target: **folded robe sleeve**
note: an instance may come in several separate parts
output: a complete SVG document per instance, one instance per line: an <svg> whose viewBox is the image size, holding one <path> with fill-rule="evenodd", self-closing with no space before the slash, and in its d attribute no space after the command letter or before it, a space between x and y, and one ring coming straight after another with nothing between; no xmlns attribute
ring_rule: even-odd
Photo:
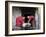
<svg viewBox="0 0 46 37"><path fill-rule="evenodd" d="M16 26L22 26L24 20L22 16L20 16L16 18Z"/></svg>

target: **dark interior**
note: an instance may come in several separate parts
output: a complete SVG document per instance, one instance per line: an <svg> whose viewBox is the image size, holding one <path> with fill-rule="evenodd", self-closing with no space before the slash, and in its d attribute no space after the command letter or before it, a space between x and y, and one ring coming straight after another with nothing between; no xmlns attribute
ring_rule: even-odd
<svg viewBox="0 0 46 37"><path fill-rule="evenodd" d="M30 7L23 7L21 8L22 16L26 17L25 18L25 23L29 22L28 21L27 15L28 16L35 16L35 14L36 8Z"/></svg>
<svg viewBox="0 0 46 37"><path fill-rule="evenodd" d="M30 7L21 7L22 16L32 16L30 15L35 16L35 14L36 8Z"/></svg>

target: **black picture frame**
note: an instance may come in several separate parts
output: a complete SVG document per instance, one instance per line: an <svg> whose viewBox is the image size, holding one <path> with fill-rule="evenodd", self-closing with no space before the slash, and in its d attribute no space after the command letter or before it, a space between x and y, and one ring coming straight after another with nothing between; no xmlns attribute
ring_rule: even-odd
<svg viewBox="0 0 46 37"><path fill-rule="evenodd" d="M35 2L28 2L16 1L5 1L5 36L13 36L24 35L34 35L41 34L45 34L45 3ZM9 35L8 32L8 2L14 2L12 3L16 2L23 3L27 3L38 4L43 4L43 17L44 15L43 20L43 25L44 23L43 28L43 32L41 33L34 33L22 34L15 34Z"/></svg>

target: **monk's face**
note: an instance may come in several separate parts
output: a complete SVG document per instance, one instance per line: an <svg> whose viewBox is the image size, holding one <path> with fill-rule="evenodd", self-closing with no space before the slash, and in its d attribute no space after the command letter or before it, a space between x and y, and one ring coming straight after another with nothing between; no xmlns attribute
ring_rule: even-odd
<svg viewBox="0 0 46 37"><path fill-rule="evenodd" d="M22 18L25 19L25 17Z"/></svg>

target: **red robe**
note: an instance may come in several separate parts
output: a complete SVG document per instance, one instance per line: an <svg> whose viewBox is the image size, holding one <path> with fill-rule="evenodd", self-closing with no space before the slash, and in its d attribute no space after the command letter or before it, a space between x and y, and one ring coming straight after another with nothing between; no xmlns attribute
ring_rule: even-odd
<svg viewBox="0 0 46 37"><path fill-rule="evenodd" d="M25 21L22 16L20 16L16 18L16 26L22 26L23 22ZM30 21L32 20L32 24L34 20L34 16L29 16L29 18L28 19L30 19ZM33 19L33 20L32 20Z"/></svg>
<svg viewBox="0 0 46 37"><path fill-rule="evenodd" d="M16 26L22 26L22 25L24 21L23 17L21 16L20 16L16 18Z"/></svg>

